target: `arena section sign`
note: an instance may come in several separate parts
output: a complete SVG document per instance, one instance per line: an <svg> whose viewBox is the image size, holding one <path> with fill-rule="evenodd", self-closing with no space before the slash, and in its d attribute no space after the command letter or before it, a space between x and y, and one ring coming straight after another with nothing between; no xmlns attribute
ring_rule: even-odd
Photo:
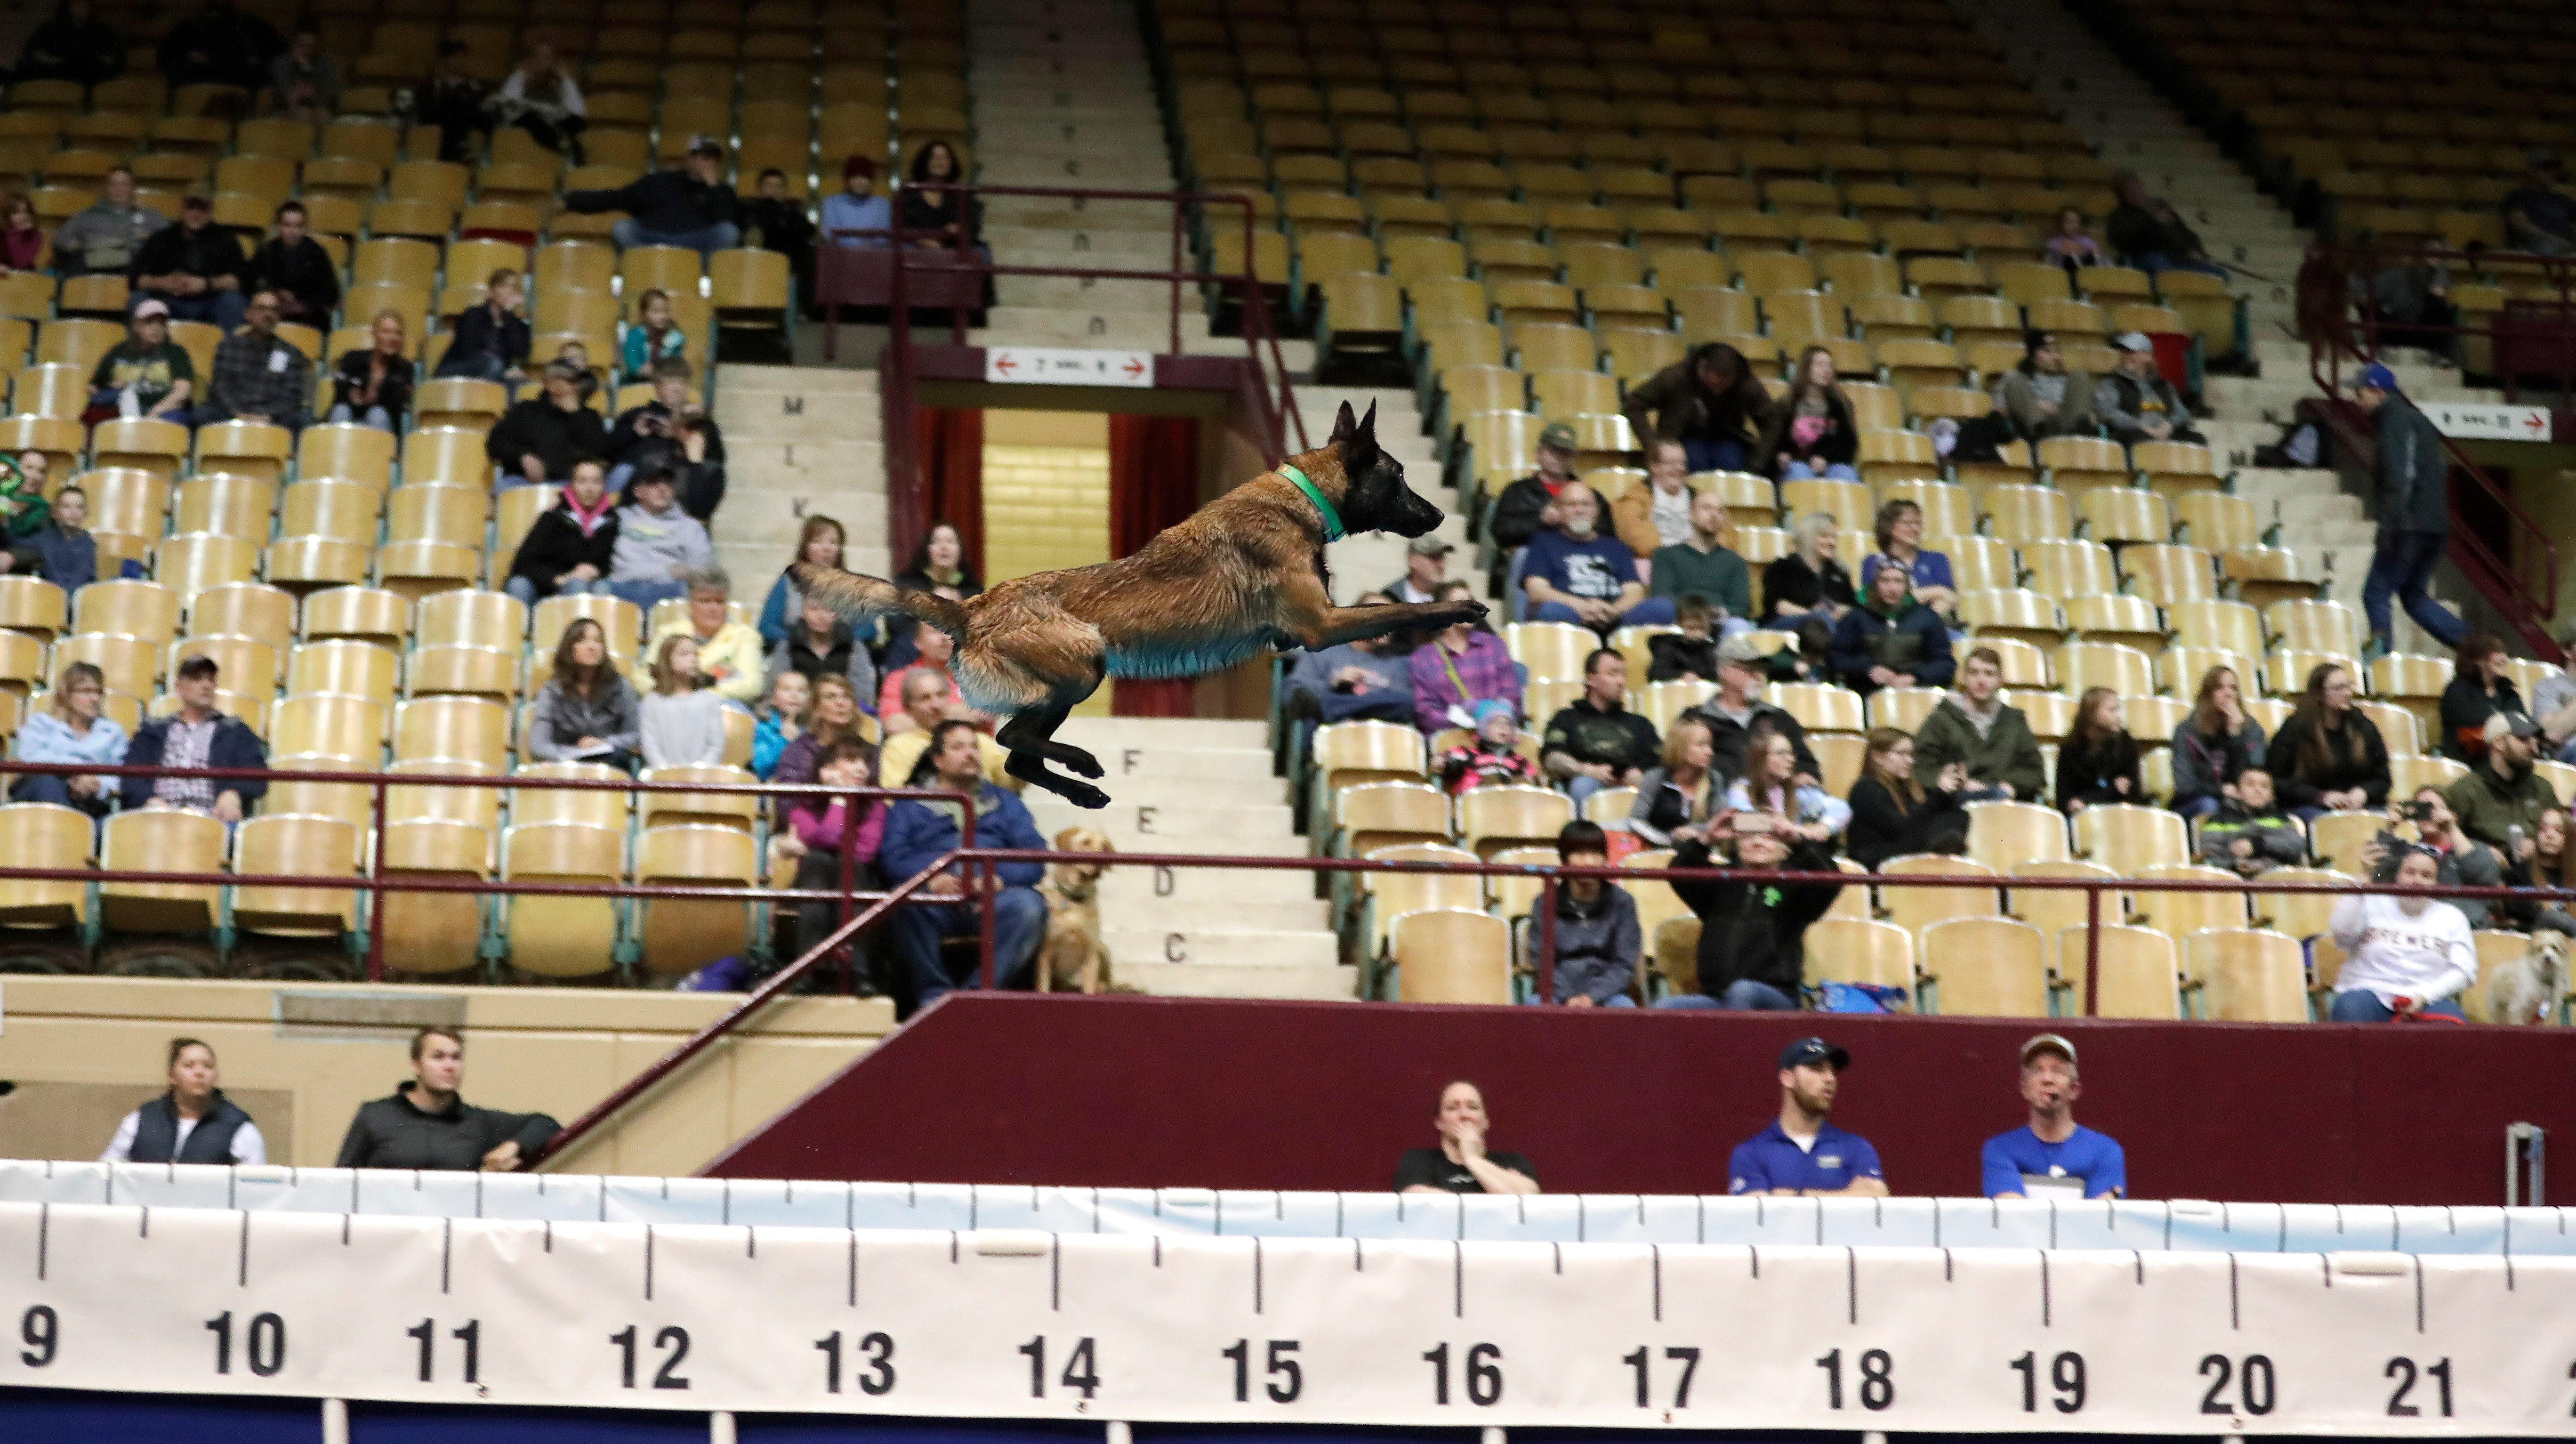
<svg viewBox="0 0 2576 1444"><path fill-rule="evenodd" d="M2567 1436L2576 1391L2576 1260L2349 1253L2269 1254L1480 1243L629 1225L0 1204L0 1385L433 1402L1230 1424L1461 1425L2220 1435Z"/></svg>

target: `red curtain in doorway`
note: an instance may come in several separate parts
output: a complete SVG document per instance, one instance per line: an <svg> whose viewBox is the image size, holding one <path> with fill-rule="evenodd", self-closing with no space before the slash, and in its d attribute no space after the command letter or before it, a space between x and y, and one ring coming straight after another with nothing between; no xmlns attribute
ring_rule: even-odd
<svg viewBox="0 0 2576 1444"><path fill-rule="evenodd" d="M922 408L917 411L916 442L924 502L923 529L944 521L957 529L968 562L979 577L985 572L981 486L984 436L983 413L979 408ZM891 557L891 565L898 573L911 563L908 550Z"/></svg>
<svg viewBox="0 0 2576 1444"><path fill-rule="evenodd" d="M1113 558L1132 555L1163 530L1191 516L1199 504L1198 423L1194 418L1112 414L1109 419L1110 539ZM1117 679L1113 687L1112 712L1124 716L1189 716L1195 713L1190 679L1150 680Z"/></svg>

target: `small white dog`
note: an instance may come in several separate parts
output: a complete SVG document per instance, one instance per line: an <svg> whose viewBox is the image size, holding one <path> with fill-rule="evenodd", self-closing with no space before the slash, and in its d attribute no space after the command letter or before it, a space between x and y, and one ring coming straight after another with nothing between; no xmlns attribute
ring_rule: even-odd
<svg viewBox="0 0 2576 1444"><path fill-rule="evenodd" d="M2555 1025L2568 992L2569 936L2558 932L2545 930L2534 933L2524 956L2497 965L2485 980L2488 1018L2495 1023L2511 1025Z"/></svg>

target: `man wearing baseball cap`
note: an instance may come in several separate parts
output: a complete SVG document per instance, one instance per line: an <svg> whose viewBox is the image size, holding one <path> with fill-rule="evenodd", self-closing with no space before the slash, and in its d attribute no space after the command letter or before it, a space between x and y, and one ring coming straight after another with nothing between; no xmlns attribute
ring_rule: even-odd
<svg viewBox="0 0 2576 1444"><path fill-rule="evenodd" d="M135 254L135 288L144 295L166 303L174 319L215 323L227 336L242 324L247 304L243 282L247 258L232 229L212 223L210 199L199 193L184 197L179 223L158 230Z"/></svg>
<svg viewBox="0 0 2576 1444"><path fill-rule="evenodd" d="M2105 1135L2074 1123L2071 1107L2080 1095L2075 1044L2054 1033L2033 1036L2020 1049L2020 1093L2029 1110L2027 1125L1988 1139L1982 1149L1983 1191L1988 1198L2030 1198L2095 1199L2125 1196L2125 1156L2120 1144Z"/></svg>
<svg viewBox="0 0 2576 1444"><path fill-rule="evenodd" d="M1553 501L1564 486L1575 479L1574 463L1579 444L1572 426L1559 422L1544 426L1535 451L1536 471L1507 485L1497 499L1487 527L1490 538L1497 549L1504 552L1523 547L1537 531L1559 524Z"/></svg>
<svg viewBox="0 0 2576 1444"><path fill-rule="evenodd" d="M82 419L90 423L123 413L190 425L191 417L188 407L195 385L194 365L186 350L169 339L169 308L159 299L146 299L137 304L128 318L128 337L103 355L92 373L89 407Z"/></svg>
<svg viewBox="0 0 2576 1444"><path fill-rule="evenodd" d="M2203 442L2204 438L2193 426L2193 418L2174 386L2159 370L2153 340L2143 332L2129 331L2112 338L2119 365L2096 384L2092 407L2114 438L2126 445L2146 441Z"/></svg>
<svg viewBox="0 0 2576 1444"><path fill-rule="evenodd" d="M1439 589L1447 579L1445 560L1455 548L1434 533L1411 539L1406 550L1406 571L1404 576L1382 590L1400 604L1422 604L1436 600Z"/></svg>
<svg viewBox="0 0 2576 1444"><path fill-rule="evenodd" d="M2446 549L2450 525L2449 458L2440 433L2428 417L2400 392L2393 371L2383 364L2365 366L2354 386L2354 402L2372 419L2377 435L2377 539L2363 591L2364 610L2372 633L2364 661L2394 650L2392 596L2402 603L2410 617L2448 648L2456 649L2467 634L2466 625L2428 595L2429 582Z"/></svg>
<svg viewBox="0 0 2576 1444"><path fill-rule="evenodd" d="M1780 1116L1767 1129L1734 1149L1729 1166L1729 1193L1783 1196L1888 1196L1877 1152L1868 1141L1831 1125L1827 1118L1836 1096L1840 1072L1850 1064L1849 1052L1818 1037L1806 1037L1790 1044L1779 1057Z"/></svg>
<svg viewBox="0 0 2576 1444"><path fill-rule="evenodd" d="M566 209L578 213L626 212L613 228L613 238L622 249L658 244L696 250L704 257L738 245L740 200L723 179L725 148L721 141L709 135L692 136L682 169L655 171L617 189L570 191L563 198Z"/></svg>

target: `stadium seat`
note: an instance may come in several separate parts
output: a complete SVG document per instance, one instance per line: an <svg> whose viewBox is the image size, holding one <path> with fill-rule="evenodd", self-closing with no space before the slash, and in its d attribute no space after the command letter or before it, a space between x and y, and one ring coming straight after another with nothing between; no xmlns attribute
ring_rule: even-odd
<svg viewBox="0 0 2576 1444"><path fill-rule="evenodd" d="M233 831L233 869L240 874L355 879L360 861L362 830L346 821L311 816L263 816L246 819ZM234 927L254 933L336 938L350 931L356 923L357 897L355 891L318 888L243 886L234 889L231 911Z"/></svg>
<svg viewBox="0 0 2576 1444"><path fill-rule="evenodd" d="M77 809L41 803L0 804L0 869L80 869L90 863L94 823L91 818ZM88 883L77 881L46 881L0 876L0 925L16 928L59 928L85 924L90 916Z"/></svg>
<svg viewBox="0 0 2576 1444"><path fill-rule="evenodd" d="M676 977L744 949L748 935L749 903L734 901L649 897L639 907L637 924L643 968L657 977ZM755 885L760 877L758 846L750 830L730 826L680 825L645 828L640 836L636 878L639 884Z"/></svg>
<svg viewBox="0 0 2576 1444"><path fill-rule="evenodd" d="M2066 819L2052 807L2018 800L1967 803L1970 819L1968 856L1998 873L2020 862L2070 860Z"/></svg>
<svg viewBox="0 0 2576 1444"><path fill-rule="evenodd" d="M210 815L171 809L140 809L113 814L101 827L101 864L105 870L177 874L222 872L226 838L225 825ZM210 933L219 919L219 888L212 885L128 881L100 883L101 924L114 933Z"/></svg>
<svg viewBox="0 0 2576 1444"><path fill-rule="evenodd" d="M1434 908L1397 915L1391 923L1389 952L1397 971L1398 999L1405 1002L1496 1004L1511 1002L1509 924L1484 912Z"/></svg>
<svg viewBox="0 0 2576 1444"><path fill-rule="evenodd" d="M1904 989L1910 1000L1915 990L1914 934L1894 923L1826 917L1810 925L1804 938L1804 982L1811 988L1830 982L1860 983Z"/></svg>
<svg viewBox="0 0 2576 1444"><path fill-rule="evenodd" d="M2196 955L2191 970L2206 982L2201 992L2203 1016L2214 1021L2282 1023L2307 1021L2311 1018L2303 958L2298 939L2280 932L2250 929L2205 931L2191 936L2187 946Z"/></svg>
<svg viewBox="0 0 2576 1444"><path fill-rule="evenodd" d="M2241 891L2167 891L2141 890L2133 895L2137 921L2182 943L2204 929L2243 929L2248 923L2248 895ZM2240 881L2232 872L2197 865L2171 864L2137 868L2134 875L2147 879L2225 884Z"/></svg>
<svg viewBox="0 0 2576 1444"><path fill-rule="evenodd" d="M2036 928L2001 917L1955 917L1922 930L1923 980L1933 987L1941 1016L2047 1017L2049 1010L2044 941Z"/></svg>
<svg viewBox="0 0 2576 1444"><path fill-rule="evenodd" d="M2090 945L2094 981L2088 982L2083 970L2089 947L2083 929L2070 929L2059 938L2060 975L2073 992L2072 1007L2094 1017L2172 1021L2180 1014L2175 941L2164 934L2141 927L2105 925ZM2094 999L2091 1009L2083 1006L2088 995Z"/></svg>
<svg viewBox="0 0 2576 1444"><path fill-rule="evenodd" d="M1479 787L1456 798L1457 828L1462 845L1483 857L1513 845L1552 845L1565 824L1573 820L1571 800L1564 794L1537 786Z"/></svg>
<svg viewBox="0 0 2576 1444"><path fill-rule="evenodd" d="M2099 804L2087 807L2072 818L2077 854L2111 869L2116 876L2135 877L2151 866L2183 863L2189 856L2189 843L2180 815L2156 808L2135 805Z"/></svg>
<svg viewBox="0 0 2576 1444"><path fill-rule="evenodd" d="M1331 792L1339 855L1364 856L1381 848L1410 843L1447 843L1453 837L1449 797L1427 783L1386 781L1357 784Z"/></svg>
<svg viewBox="0 0 2576 1444"><path fill-rule="evenodd" d="M1880 908L1888 920L1918 936L1923 929L1946 918L1992 916L2001 913L2001 895L1991 886L1926 886L1883 886L1878 889ZM1889 857L1878 869L1881 876L1925 876L1991 879L1998 875L1995 868L1967 858L1930 854Z"/></svg>

